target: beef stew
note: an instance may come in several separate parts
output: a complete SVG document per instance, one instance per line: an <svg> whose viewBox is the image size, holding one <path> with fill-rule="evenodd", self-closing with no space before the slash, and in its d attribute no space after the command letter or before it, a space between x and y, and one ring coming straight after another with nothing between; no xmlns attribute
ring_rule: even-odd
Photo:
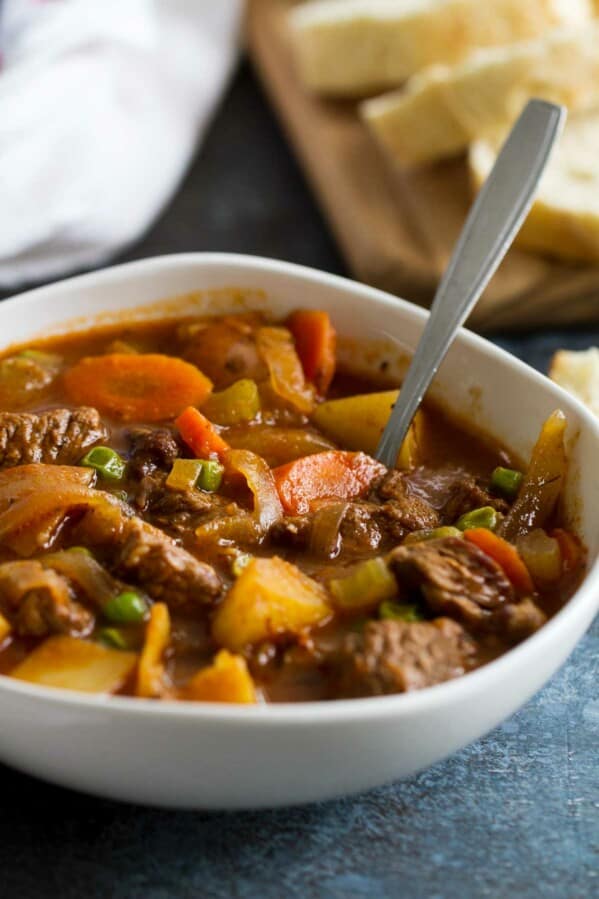
<svg viewBox="0 0 599 899"><path fill-rule="evenodd" d="M565 417L557 410L545 424L528 465L429 402L418 414L392 471L372 457L396 395L389 385L337 370L334 327L325 312L299 310L282 323L272 323L258 313L109 327L10 350L0 361L0 672L36 684L154 698L246 703L321 700L397 693L438 684L485 664L539 629L570 597L583 577L584 547L560 519L559 499L566 471Z"/></svg>

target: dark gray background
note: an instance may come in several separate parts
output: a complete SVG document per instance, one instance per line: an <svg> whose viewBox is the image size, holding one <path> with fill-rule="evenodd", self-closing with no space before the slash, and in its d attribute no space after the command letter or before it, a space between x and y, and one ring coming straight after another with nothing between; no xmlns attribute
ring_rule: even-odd
<svg viewBox="0 0 599 899"><path fill-rule="evenodd" d="M227 814L162 812L93 799L48 785L0 766L0 899L177 899L251 897L301 899L313 897L409 897L413 899L492 897L578 899L599 895L599 796L597 754L599 735L598 665L599 627L597 621L560 674L523 710L483 740L418 777L353 799L274 812ZM243 66L193 166L172 204L144 240L122 256L122 260L172 252L200 250L239 251L277 257L344 274L344 265L249 68ZM496 341L543 371L557 346L584 347L599 341L598 329L495 337Z"/></svg>

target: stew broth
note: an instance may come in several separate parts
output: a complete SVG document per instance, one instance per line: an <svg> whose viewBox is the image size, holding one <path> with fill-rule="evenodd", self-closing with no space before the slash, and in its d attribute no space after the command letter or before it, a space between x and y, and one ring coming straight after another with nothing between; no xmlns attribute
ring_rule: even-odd
<svg viewBox="0 0 599 899"><path fill-rule="evenodd" d="M233 702L326 700L406 691L438 683L484 664L532 633L569 598L582 578L585 552L576 537L562 527L556 509L564 468L562 424L558 417L543 430L555 471L531 479L508 449L451 419L441 408L427 402L417 417L397 471L384 470L371 455L391 405L386 385L335 370L334 329L325 314L301 313L274 325L256 314L114 326L12 348L0 361L0 672L37 683L148 697ZM344 412L334 403L355 398Z"/></svg>

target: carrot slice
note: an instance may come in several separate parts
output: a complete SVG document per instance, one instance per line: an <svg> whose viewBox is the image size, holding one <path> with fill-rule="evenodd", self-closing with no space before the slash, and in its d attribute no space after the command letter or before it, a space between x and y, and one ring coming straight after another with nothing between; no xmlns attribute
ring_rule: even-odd
<svg viewBox="0 0 599 899"><path fill-rule="evenodd" d="M82 359L64 374L64 384L69 397L74 403L93 406L104 412L124 420L160 421L172 418L188 405L201 404L212 390L212 382L196 367L180 359L160 354L130 354L116 353L102 356L88 357Z"/></svg>
<svg viewBox="0 0 599 899"><path fill-rule="evenodd" d="M335 374L336 360L336 333L333 327L328 313L318 310L299 310L291 314L287 321L287 326L293 335L297 351L307 380L314 384L318 392L321 396L325 395Z"/></svg>
<svg viewBox="0 0 599 899"><path fill-rule="evenodd" d="M383 475L386 470L384 466L362 452L330 451L304 457L274 469L273 474L279 495L285 511L290 514L306 514L316 501L331 499L349 499L362 495L368 488L374 479Z"/></svg>
<svg viewBox="0 0 599 899"><path fill-rule="evenodd" d="M224 439L219 435L214 426L201 412L192 406L188 406L175 421L181 437L197 458L222 457L230 448Z"/></svg>
<svg viewBox="0 0 599 899"><path fill-rule="evenodd" d="M531 594L535 592L534 584L527 568L516 548L501 537L486 528L476 528L464 531L464 537L473 543L494 560L504 571L508 578L520 593Z"/></svg>
<svg viewBox="0 0 599 899"><path fill-rule="evenodd" d="M550 532L550 536L558 542L561 554L563 571L568 572L575 570L579 567L582 559L582 549L577 539L570 533L564 529L560 528L556 528Z"/></svg>

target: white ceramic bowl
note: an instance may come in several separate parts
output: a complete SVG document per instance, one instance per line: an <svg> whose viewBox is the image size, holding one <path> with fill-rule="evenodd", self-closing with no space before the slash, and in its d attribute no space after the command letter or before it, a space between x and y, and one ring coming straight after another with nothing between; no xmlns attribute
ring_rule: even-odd
<svg viewBox="0 0 599 899"><path fill-rule="evenodd" d="M599 544L599 425L583 407L542 376L480 338L463 331L453 347L436 381L435 392L451 410L471 416L478 426L524 455L530 451L543 419L559 405L569 416L570 470L565 503L589 549L589 573L575 597L539 633L493 663L452 682L413 694L329 703L254 707L156 702L126 698L106 698L35 687L0 676L0 759L10 765L54 782L104 796L156 805L223 809L274 806L332 798L414 774L483 735L516 710L559 668L589 625L599 605L599 570L596 560ZM280 315L297 306L327 308L341 334L360 338L390 335L413 348L425 322L424 311L378 291L336 277L284 263L234 255L183 255L138 262L44 287L0 304L0 331L3 345L74 327L131 316L136 307L179 295L180 300L134 312L138 316L238 309L248 302L267 306Z"/></svg>

